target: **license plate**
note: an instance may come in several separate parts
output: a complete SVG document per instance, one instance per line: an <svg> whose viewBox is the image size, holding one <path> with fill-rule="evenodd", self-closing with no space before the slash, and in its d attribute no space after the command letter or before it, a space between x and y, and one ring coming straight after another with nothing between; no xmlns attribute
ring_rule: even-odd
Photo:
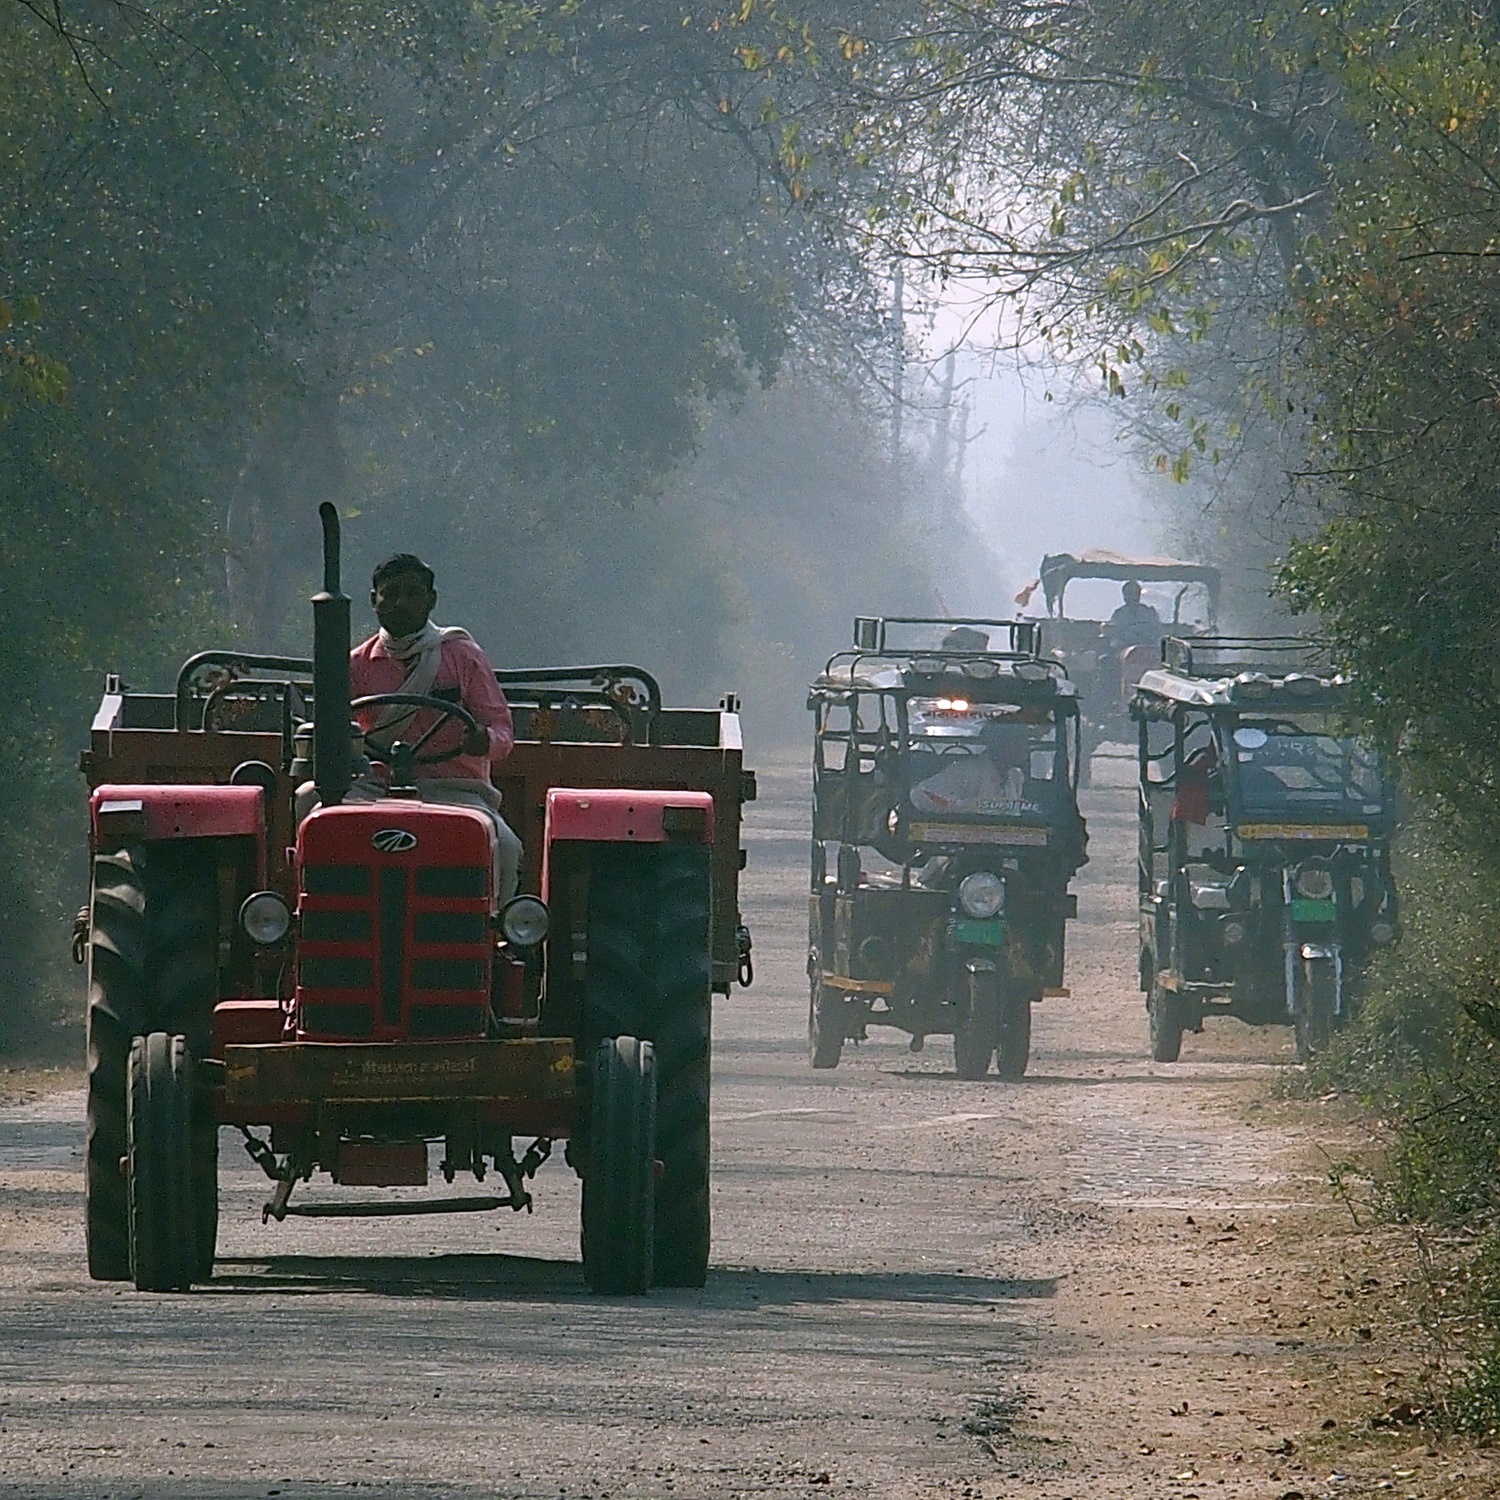
<svg viewBox="0 0 1500 1500"><path fill-rule="evenodd" d="M1291 916L1294 921L1313 923L1331 923L1336 921L1336 903L1331 900L1315 900L1295 897L1291 903Z"/></svg>
<svg viewBox="0 0 1500 1500"><path fill-rule="evenodd" d="M978 919L960 918L955 921L954 938L957 943L994 946L1004 945L1004 924L1002 918L989 919Z"/></svg>
<svg viewBox="0 0 1500 1500"><path fill-rule="evenodd" d="M1333 841L1348 840L1363 841L1369 838L1369 825L1360 823L1335 824L1260 823L1243 823L1237 829L1239 837L1245 840L1310 840Z"/></svg>
<svg viewBox="0 0 1500 1500"><path fill-rule="evenodd" d="M1044 827L1025 826L967 825L943 824L915 821L909 826L910 838L918 843L985 844L1017 845L1039 847L1048 844L1048 830Z"/></svg>

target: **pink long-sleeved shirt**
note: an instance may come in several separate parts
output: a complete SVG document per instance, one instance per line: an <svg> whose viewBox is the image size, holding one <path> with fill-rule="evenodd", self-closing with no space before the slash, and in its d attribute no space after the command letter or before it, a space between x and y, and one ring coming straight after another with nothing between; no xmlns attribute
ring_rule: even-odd
<svg viewBox="0 0 1500 1500"><path fill-rule="evenodd" d="M457 688L458 700L489 733L490 748L487 756L458 755L452 759L419 767L421 777L489 779L489 767L506 759L514 746L514 730L510 708L479 645L467 639L445 639L442 646L433 693L446 695ZM376 634L351 651L351 691L354 698L376 694L401 692L408 666L390 655ZM453 748L461 742L465 728L456 719L445 726L423 750L423 756ZM400 736L411 743L421 736L438 718L436 711L420 710L401 728ZM366 732L374 727L383 711L376 709L355 715Z"/></svg>

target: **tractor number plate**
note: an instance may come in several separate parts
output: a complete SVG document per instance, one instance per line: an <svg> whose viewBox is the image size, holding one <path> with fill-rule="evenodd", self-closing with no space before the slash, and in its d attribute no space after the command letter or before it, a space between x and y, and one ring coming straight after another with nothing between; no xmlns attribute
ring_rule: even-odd
<svg viewBox="0 0 1500 1500"><path fill-rule="evenodd" d="M225 1048L226 1103L232 1108L268 1104L335 1102L400 1102L558 1098L573 1093L574 1062L572 1041L564 1037L453 1043L285 1043L233 1046Z"/></svg>

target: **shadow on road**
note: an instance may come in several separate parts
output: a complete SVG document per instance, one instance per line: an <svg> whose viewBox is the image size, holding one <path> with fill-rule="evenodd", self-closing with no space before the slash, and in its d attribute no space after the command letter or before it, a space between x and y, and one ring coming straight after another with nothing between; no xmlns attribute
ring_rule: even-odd
<svg viewBox="0 0 1500 1500"><path fill-rule="evenodd" d="M197 1296L220 1296L371 1293L383 1296L478 1301L522 1301L545 1295L549 1300L630 1301L595 1297L585 1288L580 1263L503 1254L461 1254L432 1257L320 1257L220 1258L213 1281L198 1289ZM634 1304L646 1308L686 1304L719 1308L864 1302L900 1304L984 1305L1051 1298L1056 1292L1057 1278L1009 1279L959 1273L807 1272L727 1268L711 1270L708 1285L701 1291L660 1289Z"/></svg>

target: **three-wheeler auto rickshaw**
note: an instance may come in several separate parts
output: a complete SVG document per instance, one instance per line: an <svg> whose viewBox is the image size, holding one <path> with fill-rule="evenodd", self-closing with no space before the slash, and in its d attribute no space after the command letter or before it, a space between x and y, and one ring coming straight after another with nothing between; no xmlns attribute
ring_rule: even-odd
<svg viewBox="0 0 1500 1500"><path fill-rule="evenodd" d="M814 716L814 797L808 970L810 1062L815 1069L836 1067L846 1039L862 1040L873 1023L908 1031L915 1052L930 1034L952 1034L959 1077L982 1079L994 1060L1000 1077L1018 1081L1028 1065L1031 1005L1046 995L1063 996L1065 923L1077 910L1068 882L1085 859L1086 834L1076 801L1079 748L1078 696L1057 663L1043 656L1036 621L858 618L854 648L834 655L809 690L808 707Z"/></svg>
<svg viewBox="0 0 1500 1500"><path fill-rule="evenodd" d="M1177 1061L1184 1030L1201 1032L1205 1016L1227 1013L1251 1024L1292 1024L1298 1061L1306 1061L1350 1013L1362 969L1375 949L1395 942L1400 928L1390 858L1393 792L1382 756L1347 720L1348 681L1303 638L1201 638L1166 640L1163 665L1143 675L1130 706L1138 725L1139 799L1140 984L1147 997L1152 1059Z"/></svg>

